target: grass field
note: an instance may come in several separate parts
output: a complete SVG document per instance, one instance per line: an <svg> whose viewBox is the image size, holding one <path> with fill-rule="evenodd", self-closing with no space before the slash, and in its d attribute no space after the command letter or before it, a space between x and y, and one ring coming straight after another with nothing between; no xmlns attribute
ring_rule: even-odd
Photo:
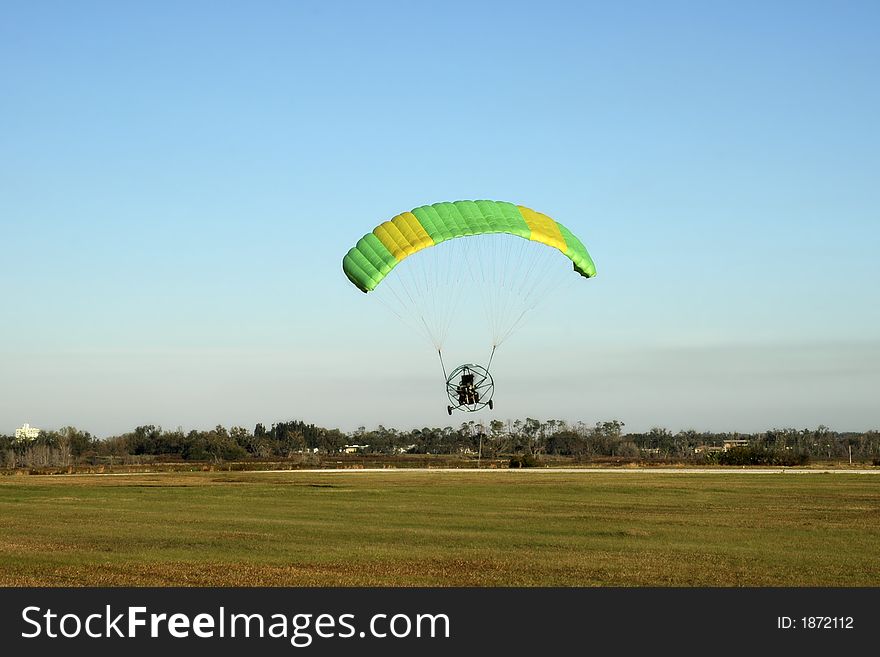
<svg viewBox="0 0 880 657"><path fill-rule="evenodd" d="M105 585L328 586L515 585L538 586L880 586L880 476L845 474L714 474L499 472L396 472L390 473L210 473L65 477L24 476L0 478L0 585L98 586Z"/></svg>

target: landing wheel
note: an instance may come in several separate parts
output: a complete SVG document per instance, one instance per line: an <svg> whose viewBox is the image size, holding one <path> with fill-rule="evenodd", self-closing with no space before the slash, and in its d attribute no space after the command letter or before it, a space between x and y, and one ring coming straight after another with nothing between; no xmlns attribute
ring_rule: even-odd
<svg viewBox="0 0 880 657"><path fill-rule="evenodd" d="M489 400L488 405L489 409L492 410L494 405L493 402L493 400Z"/></svg>
<svg viewBox="0 0 880 657"><path fill-rule="evenodd" d="M448 415L452 416L450 415L452 415L453 408L450 406L447 407Z"/></svg>

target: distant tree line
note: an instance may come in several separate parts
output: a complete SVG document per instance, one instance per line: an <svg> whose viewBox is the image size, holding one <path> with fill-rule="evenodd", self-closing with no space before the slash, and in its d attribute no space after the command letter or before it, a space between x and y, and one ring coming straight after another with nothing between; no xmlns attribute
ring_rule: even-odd
<svg viewBox="0 0 880 657"><path fill-rule="evenodd" d="M624 423L614 419L590 424L528 418L514 421L466 422L456 428L452 426L403 430L381 426L369 430L362 426L352 432L324 428L297 420L276 423L268 427L258 423L253 429L217 426L209 430L166 430L154 425L139 426L130 432L102 439L74 427L43 432L34 440L17 440L12 436L0 436L0 467L6 468L130 462L139 457L159 457L196 462L216 462L316 458L345 451L376 455L415 454L479 454L486 459L513 456L518 464L535 464L543 456L566 457L579 462L604 459L662 461L688 461L729 465L799 465L814 459L825 460L843 459L880 464L880 431L840 433L823 426L813 429L774 429L754 434L702 432L688 429L675 433L659 427L643 433L624 433Z"/></svg>

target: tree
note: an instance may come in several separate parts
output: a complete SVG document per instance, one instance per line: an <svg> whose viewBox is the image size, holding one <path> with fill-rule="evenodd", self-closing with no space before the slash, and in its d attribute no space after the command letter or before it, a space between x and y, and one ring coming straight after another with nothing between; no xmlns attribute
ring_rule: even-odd
<svg viewBox="0 0 880 657"><path fill-rule="evenodd" d="M588 443L592 452L608 456L612 456L616 455L617 448L620 441L622 430L624 423L617 420L597 422L590 434Z"/></svg>

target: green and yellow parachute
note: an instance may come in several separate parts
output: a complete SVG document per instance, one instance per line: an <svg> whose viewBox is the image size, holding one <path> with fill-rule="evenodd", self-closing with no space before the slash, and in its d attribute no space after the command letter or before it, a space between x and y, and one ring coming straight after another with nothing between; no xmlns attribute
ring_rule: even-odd
<svg viewBox="0 0 880 657"><path fill-rule="evenodd" d="M343 271L351 282L364 292L373 291L398 264L413 254L452 239L481 235L500 234L512 235L555 248L570 259L576 272L587 278L595 276L596 270L588 251L580 240L564 226L545 215L523 206L501 201L478 200L435 203L415 208L379 225L359 240L343 258Z"/></svg>

